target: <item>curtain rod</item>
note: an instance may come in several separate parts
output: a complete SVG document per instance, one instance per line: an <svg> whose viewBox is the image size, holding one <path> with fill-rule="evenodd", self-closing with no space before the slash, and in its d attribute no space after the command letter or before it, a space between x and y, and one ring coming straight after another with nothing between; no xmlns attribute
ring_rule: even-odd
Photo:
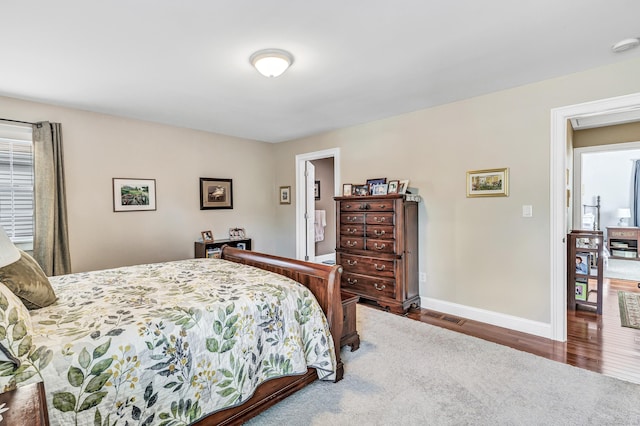
<svg viewBox="0 0 640 426"><path fill-rule="evenodd" d="M19 123L26 124L35 125L38 123L29 122L25 121L17 120L8 119L0 118L1 121L5 121Z"/></svg>

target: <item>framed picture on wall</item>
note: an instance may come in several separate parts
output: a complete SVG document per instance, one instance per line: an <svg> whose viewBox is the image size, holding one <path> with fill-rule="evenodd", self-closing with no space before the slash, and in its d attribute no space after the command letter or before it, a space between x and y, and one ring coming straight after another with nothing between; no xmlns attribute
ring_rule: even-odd
<svg viewBox="0 0 640 426"><path fill-rule="evenodd" d="M290 198L291 187L289 186L281 186L280 189L280 194L279 196L280 204L291 204L291 196Z"/></svg>
<svg viewBox="0 0 640 426"><path fill-rule="evenodd" d="M508 168L502 168L498 169L492 169L469 171L467 173L467 197L495 197L508 196Z"/></svg>
<svg viewBox="0 0 640 426"><path fill-rule="evenodd" d="M141 179L119 178L112 178L113 194L113 212L140 211L152 211L156 210L156 183L155 179Z"/></svg>
<svg viewBox="0 0 640 426"><path fill-rule="evenodd" d="M233 209L232 179L210 178L204 178L200 177L200 209Z"/></svg>

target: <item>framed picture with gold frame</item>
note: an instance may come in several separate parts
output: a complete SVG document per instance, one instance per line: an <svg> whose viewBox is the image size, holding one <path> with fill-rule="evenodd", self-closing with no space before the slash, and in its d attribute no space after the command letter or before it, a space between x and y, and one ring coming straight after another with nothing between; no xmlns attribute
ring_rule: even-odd
<svg viewBox="0 0 640 426"><path fill-rule="evenodd" d="M490 169L470 171L467 172L466 187L467 185L467 197L500 197L509 195L509 168L500 168L498 169Z"/></svg>
<svg viewBox="0 0 640 426"><path fill-rule="evenodd" d="M280 204L291 204L291 186L282 186L280 187L279 198Z"/></svg>

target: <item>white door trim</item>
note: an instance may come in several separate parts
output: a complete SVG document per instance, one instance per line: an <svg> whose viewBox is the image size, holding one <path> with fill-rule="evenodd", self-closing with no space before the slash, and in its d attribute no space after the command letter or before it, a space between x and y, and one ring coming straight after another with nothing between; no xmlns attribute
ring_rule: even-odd
<svg viewBox="0 0 640 426"><path fill-rule="evenodd" d="M316 160L333 157L334 161L334 195L340 195L340 181L340 148L333 148L325 150L296 155L296 249L296 258L304 261L306 249L306 240L304 210L305 212L305 180L304 173L306 161Z"/></svg>
<svg viewBox="0 0 640 426"><path fill-rule="evenodd" d="M572 147L568 146L567 133L568 128L567 123L570 118L606 112L613 112L632 107L640 106L640 92L629 95L551 109L550 166L550 288L551 339L564 342L567 338L566 319L567 312L566 301L566 251L565 238L567 233L566 176L572 153Z"/></svg>

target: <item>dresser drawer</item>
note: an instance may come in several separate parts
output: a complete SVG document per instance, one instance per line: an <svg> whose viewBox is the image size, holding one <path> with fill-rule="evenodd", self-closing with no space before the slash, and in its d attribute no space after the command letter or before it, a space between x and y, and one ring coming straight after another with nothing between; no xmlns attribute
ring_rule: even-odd
<svg viewBox="0 0 640 426"><path fill-rule="evenodd" d="M337 261L343 268L345 272L359 273L362 274L393 278L395 275L395 260L380 259L348 254L340 253Z"/></svg>
<svg viewBox="0 0 640 426"><path fill-rule="evenodd" d="M351 214L341 214L340 217L340 221L341 225L356 224L364 224L365 220L365 214L363 213L355 213Z"/></svg>
<svg viewBox="0 0 640 426"><path fill-rule="evenodd" d="M370 238L379 239L395 239L395 229L393 226L383 225L368 225L366 229L366 236Z"/></svg>
<svg viewBox="0 0 640 426"><path fill-rule="evenodd" d="M354 200L352 201L345 201L341 202L340 209L342 211L348 212L349 211L387 211L394 212L394 200L375 200L371 201L361 200Z"/></svg>
<svg viewBox="0 0 640 426"><path fill-rule="evenodd" d="M638 230L634 229L610 229L608 232L608 237L611 238L628 238L633 239L637 238L638 234Z"/></svg>
<svg viewBox="0 0 640 426"><path fill-rule="evenodd" d="M367 213L365 219L365 224L382 225L388 225L393 226L394 222L394 213Z"/></svg>
<svg viewBox="0 0 640 426"><path fill-rule="evenodd" d="M372 277L358 274L348 273L342 273L342 288L347 291L351 291L369 295L373 297L382 297L395 298L395 280L386 278Z"/></svg>
<svg viewBox="0 0 640 426"><path fill-rule="evenodd" d="M340 247L344 249L348 249L365 250L365 243L364 238L360 237L340 236Z"/></svg>
<svg viewBox="0 0 640 426"><path fill-rule="evenodd" d="M367 238L365 248L366 250L378 253L396 253L396 247L395 240L389 240L375 239Z"/></svg>
<svg viewBox="0 0 640 426"><path fill-rule="evenodd" d="M340 225L340 234L346 236L352 236L359 237L364 236L364 225L353 225L348 224L344 225Z"/></svg>

